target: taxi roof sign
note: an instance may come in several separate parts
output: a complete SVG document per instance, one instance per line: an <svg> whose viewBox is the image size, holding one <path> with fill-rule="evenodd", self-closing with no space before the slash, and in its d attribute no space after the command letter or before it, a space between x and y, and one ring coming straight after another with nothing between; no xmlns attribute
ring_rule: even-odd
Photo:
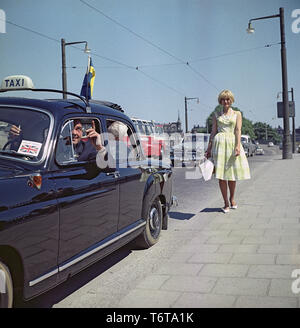
<svg viewBox="0 0 300 328"><path fill-rule="evenodd" d="M33 89L34 87L33 83L30 77L23 75L12 75L14 76L9 76L3 79L1 85L1 90L7 90L5 91L12 90Z"/></svg>

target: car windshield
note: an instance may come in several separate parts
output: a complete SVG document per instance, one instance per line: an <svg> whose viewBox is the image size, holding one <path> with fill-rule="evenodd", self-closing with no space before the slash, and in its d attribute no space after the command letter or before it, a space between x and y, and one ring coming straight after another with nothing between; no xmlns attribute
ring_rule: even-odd
<svg viewBox="0 0 300 328"><path fill-rule="evenodd" d="M36 162L40 161L44 152L44 149L50 125L50 119L48 115L39 111L19 108L1 107L0 110L0 157L7 156L5 157L16 158L24 160Z"/></svg>

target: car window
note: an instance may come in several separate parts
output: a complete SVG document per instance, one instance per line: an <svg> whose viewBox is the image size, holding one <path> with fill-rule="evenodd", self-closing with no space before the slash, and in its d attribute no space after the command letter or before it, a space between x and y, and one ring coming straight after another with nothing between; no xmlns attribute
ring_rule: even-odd
<svg viewBox="0 0 300 328"><path fill-rule="evenodd" d="M35 162L39 162L43 157L45 146L50 128L50 123L51 121L49 115L42 111L7 107L1 107L0 114L0 156L6 156L12 158Z"/></svg>
<svg viewBox="0 0 300 328"><path fill-rule="evenodd" d="M146 133L146 135L150 136L151 135L154 133L152 130L151 126L147 123L144 122L143 125L144 125L144 129Z"/></svg>
<svg viewBox="0 0 300 328"><path fill-rule="evenodd" d="M121 164L125 165L129 162L140 160L142 155L138 139L131 126L123 121L113 120L108 119L106 124L107 126L108 138L107 136L108 150L113 158Z"/></svg>
<svg viewBox="0 0 300 328"><path fill-rule="evenodd" d="M103 145L103 142L100 127L100 123L98 119L94 118L79 118L70 119L65 122L64 123L61 129L57 143L55 156L57 163L63 165L94 160L96 157L97 151L95 147L89 138L86 130L93 128L100 134L101 141Z"/></svg>

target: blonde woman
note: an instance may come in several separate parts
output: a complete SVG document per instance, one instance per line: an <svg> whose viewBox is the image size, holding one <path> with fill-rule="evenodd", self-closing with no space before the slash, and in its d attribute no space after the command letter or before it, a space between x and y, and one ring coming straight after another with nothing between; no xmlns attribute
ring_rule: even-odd
<svg viewBox="0 0 300 328"><path fill-rule="evenodd" d="M239 180L250 179L250 172L247 158L244 151L241 141L242 115L240 111L234 111L231 107L234 101L234 94L229 90L223 90L218 97L219 104L223 106L223 110L219 113L215 112L213 116L213 122L208 147L206 153L207 158L212 157L215 165L215 176L219 181L220 188L224 201L224 206L221 210L225 213L229 213L230 208L237 209L237 205L235 198L236 181ZM228 188L229 190L229 200L228 197Z"/></svg>

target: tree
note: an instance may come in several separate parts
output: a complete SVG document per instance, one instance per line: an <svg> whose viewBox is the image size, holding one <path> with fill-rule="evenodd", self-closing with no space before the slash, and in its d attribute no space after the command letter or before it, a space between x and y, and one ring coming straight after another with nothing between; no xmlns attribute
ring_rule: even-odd
<svg viewBox="0 0 300 328"><path fill-rule="evenodd" d="M256 134L257 138L257 139L263 141L264 139L267 143L267 141L271 141L277 143L278 143L281 141L281 137L278 133L276 128L273 128L269 125L265 123L260 122L256 122L253 126L255 134Z"/></svg>

